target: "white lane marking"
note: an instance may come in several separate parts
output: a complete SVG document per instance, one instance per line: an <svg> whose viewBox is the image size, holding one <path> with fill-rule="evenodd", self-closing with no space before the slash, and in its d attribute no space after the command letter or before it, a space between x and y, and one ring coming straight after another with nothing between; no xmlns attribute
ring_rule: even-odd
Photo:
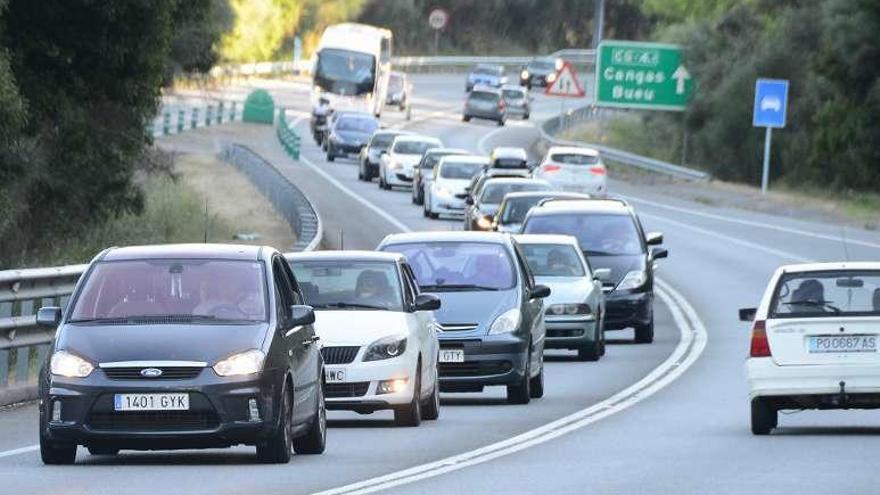
<svg viewBox="0 0 880 495"><path fill-rule="evenodd" d="M762 228L782 232L841 243L841 237L813 232L800 229L771 224L764 223L756 221L733 218L715 214L697 211L685 208L667 205L654 201L620 195L629 201L648 205L668 210L721 221L748 226ZM870 242L846 237L846 243L851 244L880 249L880 244Z"/></svg>
<svg viewBox="0 0 880 495"><path fill-rule="evenodd" d="M0 458L18 455L35 451L39 450L40 446L37 444L32 445L5 451L0 451Z"/></svg>
<svg viewBox="0 0 880 495"><path fill-rule="evenodd" d="M622 411L646 399L676 380L699 358L707 343L707 332L696 312L683 296L665 282L657 280L656 293L669 308L680 332L680 341L669 357L660 365L639 381L605 400L547 424L511 438L467 452L386 475L320 492L313 495L364 495L430 478L502 457L549 441Z"/></svg>
<svg viewBox="0 0 880 495"><path fill-rule="evenodd" d="M409 232L411 229L384 210L359 195L343 184L327 172L312 162L302 152L300 156L300 161L306 165L341 191L350 197L375 213L403 232ZM302 116L293 122L294 127L298 126L303 119Z"/></svg>
<svg viewBox="0 0 880 495"><path fill-rule="evenodd" d="M784 259L789 259L805 263L813 262L814 260L791 253L741 239L712 231L673 220L663 217L650 214L640 213L639 217L667 223L681 228L686 229L723 240L727 242L741 245L748 248L762 251Z"/></svg>

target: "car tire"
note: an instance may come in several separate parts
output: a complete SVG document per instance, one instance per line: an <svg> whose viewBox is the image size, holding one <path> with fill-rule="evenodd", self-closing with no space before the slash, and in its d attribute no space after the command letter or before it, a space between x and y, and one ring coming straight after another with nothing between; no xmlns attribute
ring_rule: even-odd
<svg viewBox="0 0 880 495"><path fill-rule="evenodd" d="M774 408L765 400L761 398L754 398L751 402L751 430L754 435L768 435L772 430L778 426L778 411Z"/></svg>
<svg viewBox="0 0 880 495"><path fill-rule="evenodd" d="M292 446L295 453L302 455L316 455L321 454L325 451L326 445L327 417L326 419L326 405L324 395L323 385L318 389L317 406L317 411L307 434L292 440Z"/></svg>
<svg viewBox="0 0 880 495"><path fill-rule="evenodd" d="M588 345L580 348L577 351L578 360L581 361L594 362L599 360L602 354L602 348L601 350L602 343L598 341L594 341Z"/></svg>
<svg viewBox="0 0 880 495"><path fill-rule="evenodd" d="M439 384L439 372L435 367L434 380L434 385L430 397L422 404L422 418L426 420L438 420L440 413Z"/></svg>
<svg viewBox="0 0 880 495"><path fill-rule="evenodd" d="M363 162L359 162L358 175L358 180L361 181L365 181L364 168L365 168Z"/></svg>
<svg viewBox="0 0 880 495"><path fill-rule="evenodd" d="M371 165L367 161L364 166L364 180L367 182L371 182L373 178L373 174Z"/></svg>
<svg viewBox="0 0 880 495"><path fill-rule="evenodd" d="M505 125L505 119L501 119L497 121L497 125L500 127Z"/></svg>
<svg viewBox="0 0 880 495"><path fill-rule="evenodd" d="M335 154L331 146L329 145L327 146L326 155L326 160L329 162L334 162L335 160Z"/></svg>
<svg viewBox="0 0 880 495"><path fill-rule="evenodd" d="M283 464L289 462L291 455L292 446L291 429L292 407L291 391L289 385L285 385L282 391L281 406L280 405L278 425L273 430L268 439L262 443L256 446L256 455L259 462L264 463Z"/></svg>
<svg viewBox="0 0 880 495"><path fill-rule="evenodd" d="M417 205L422 205L424 202L424 195L423 188L419 187L416 192L415 203Z"/></svg>
<svg viewBox="0 0 880 495"><path fill-rule="evenodd" d="M654 323L652 318L649 324L645 325L638 325L634 327L634 342L638 344L649 344L653 342L654 338Z"/></svg>
<svg viewBox="0 0 880 495"><path fill-rule="evenodd" d="M390 190L393 188L384 180L384 175L380 175L380 188L384 190Z"/></svg>
<svg viewBox="0 0 880 495"><path fill-rule="evenodd" d="M394 408L394 421L396 426L412 427L416 427L420 425L422 418L420 390L421 390L421 363L419 363L416 368L412 399L409 404L400 407Z"/></svg>
<svg viewBox="0 0 880 495"><path fill-rule="evenodd" d="M90 455L99 456L114 456L118 454L120 450L119 448L110 447L102 446L88 446L87 449Z"/></svg>
<svg viewBox="0 0 880 495"><path fill-rule="evenodd" d="M439 219L439 213L429 212L429 218L434 220Z"/></svg>
<svg viewBox="0 0 880 495"><path fill-rule="evenodd" d="M526 360L526 363L523 376L517 383L507 386L507 402L510 404L528 404L531 399L531 384L532 380L530 376L531 362L531 350L529 350Z"/></svg>
<svg viewBox="0 0 880 495"><path fill-rule="evenodd" d="M543 397L544 393L544 370L542 365L542 367L538 375L537 375L531 379L530 388L530 397L533 399L538 399Z"/></svg>
<svg viewBox="0 0 880 495"><path fill-rule="evenodd" d="M525 113L523 116L523 120L529 120L530 116L530 113Z"/></svg>
<svg viewBox="0 0 880 495"><path fill-rule="evenodd" d="M75 463L77 445L72 443L55 443L46 438L41 433L40 438L40 451L42 462L47 465L69 465Z"/></svg>
<svg viewBox="0 0 880 495"><path fill-rule="evenodd" d="M467 115L463 115L462 120L465 122L469 122L471 120L471 116Z"/></svg>

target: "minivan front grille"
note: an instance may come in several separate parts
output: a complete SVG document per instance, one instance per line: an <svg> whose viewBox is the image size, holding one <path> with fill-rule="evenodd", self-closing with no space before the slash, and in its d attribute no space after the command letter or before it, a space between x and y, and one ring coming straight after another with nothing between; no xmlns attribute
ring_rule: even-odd
<svg viewBox="0 0 880 495"><path fill-rule="evenodd" d="M468 331L476 329L479 325L476 323L440 323L440 329L445 332Z"/></svg>
<svg viewBox="0 0 880 495"><path fill-rule="evenodd" d="M367 394L370 382L350 382L348 383L329 383L325 384L325 398L346 398L361 397Z"/></svg>
<svg viewBox="0 0 880 495"><path fill-rule="evenodd" d="M359 350L359 346L331 346L322 348L322 354L325 364L333 365L348 364L353 362Z"/></svg>
<svg viewBox="0 0 880 495"><path fill-rule="evenodd" d="M197 377L204 368L202 367L154 367L137 366L135 367L123 367L103 368L105 375L112 380L178 380L193 379ZM157 376L145 376L140 373L146 369L157 369L161 371L161 374Z"/></svg>
<svg viewBox="0 0 880 495"><path fill-rule="evenodd" d="M219 418L214 411L139 411L137 412L91 412L88 421L88 425L92 430L103 431L180 431L213 430L219 426Z"/></svg>

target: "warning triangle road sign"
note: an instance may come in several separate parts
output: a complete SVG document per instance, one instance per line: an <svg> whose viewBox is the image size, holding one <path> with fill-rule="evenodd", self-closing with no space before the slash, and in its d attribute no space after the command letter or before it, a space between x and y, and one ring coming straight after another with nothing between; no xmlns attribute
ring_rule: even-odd
<svg viewBox="0 0 880 495"><path fill-rule="evenodd" d="M567 60L557 72L555 80L545 89L545 94L553 96L576 97L581 97L585 96L585 92L578 79L574 69Z"/></svg>

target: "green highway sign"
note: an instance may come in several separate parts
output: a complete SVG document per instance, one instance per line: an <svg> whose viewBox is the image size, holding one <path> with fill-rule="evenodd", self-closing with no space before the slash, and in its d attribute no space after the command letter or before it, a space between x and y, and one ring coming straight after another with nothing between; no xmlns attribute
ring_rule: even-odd
<svg viewBox="0 0 880 495"><path fill-rule="evenodd" d="M599 44L596 57L595 105L601 106L656 110L684 111L692 93L694 82L681 60L681 48L676 45L608 40Z"/></svg>

